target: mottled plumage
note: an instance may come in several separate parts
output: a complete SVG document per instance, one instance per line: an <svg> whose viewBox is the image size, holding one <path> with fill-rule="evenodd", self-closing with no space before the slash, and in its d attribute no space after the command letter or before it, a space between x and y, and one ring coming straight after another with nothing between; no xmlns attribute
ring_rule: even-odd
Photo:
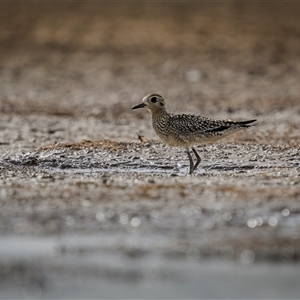
<svg viewBox="0 0 300 300"><path fill-rule="evenodd" d="M190 175L195 170L201 161L201 159L197 152L193 147L194 144L209 143L214 142L240 130L251 126L249 124L257 120L240 121L222 120L215 120L204 117L191 114L173 114L166 111L165 103L163 97L157 94L152 94L144 97L142 103L141 103L131 108L134 109L145 107L149 110L152 116L152 124L155 131L162 141L171 146L184 147L188 155L190 163ZM191 148L197 159L196 164L194 164L189 150Z"/></svg>

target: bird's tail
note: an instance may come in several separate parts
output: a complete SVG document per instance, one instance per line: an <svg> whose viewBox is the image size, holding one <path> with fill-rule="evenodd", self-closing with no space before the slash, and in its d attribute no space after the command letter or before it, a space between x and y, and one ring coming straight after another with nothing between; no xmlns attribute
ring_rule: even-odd
<svg viewBox="0 0 300 300"><path fill-rule="evenodd" d="M248 128L249 127L257 125L255 124L251 124L252 123L257 121L257 119L251 119L253 120L242 121L234 122L237 124L241 126L242 127ZM251 125L249 125L250 123Z"/></svg>

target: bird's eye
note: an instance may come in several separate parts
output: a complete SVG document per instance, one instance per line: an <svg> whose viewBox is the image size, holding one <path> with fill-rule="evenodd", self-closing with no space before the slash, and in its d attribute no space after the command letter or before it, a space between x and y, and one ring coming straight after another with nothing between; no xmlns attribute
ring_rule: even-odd
<svg viewBox="0 0 300 300"><path fill-rule="evenodd" d="M158 100L157 99L155 96L153 97L149 100L153 103L154 103Z"/></svg>

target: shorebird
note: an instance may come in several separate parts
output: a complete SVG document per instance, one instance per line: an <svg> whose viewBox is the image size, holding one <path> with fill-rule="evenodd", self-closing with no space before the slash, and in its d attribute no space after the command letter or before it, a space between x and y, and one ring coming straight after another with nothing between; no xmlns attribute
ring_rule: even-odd
<svg viewBox="0 0 300 300"><path fill-rule="evenodd" d="M244 129L253 126L249 125L257 120L255 119L244 121L220 120L216 120L205 117L192 114L176 114L167 112L164 99L160 94L151 94L144 97L141 103L132 107L131 109L146 108L150 111L152 118L152 125L154 130L160 139L165 143L170 146L185 148L185 150L188 156L190 165L189 174L193 173L201 162L201 159L198 153L192 145L211 143ZM196 158L196 163L194 164L190 151L191 148Z"/></svg>

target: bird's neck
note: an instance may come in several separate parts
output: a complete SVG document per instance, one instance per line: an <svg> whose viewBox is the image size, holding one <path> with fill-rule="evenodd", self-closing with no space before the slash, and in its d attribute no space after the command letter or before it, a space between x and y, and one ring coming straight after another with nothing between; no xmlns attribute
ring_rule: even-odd
<svg viewBox="0 0 300 300"><path fill-rule="evenodd" d="M152 122L165 122L167 121L169 117L169 113L164 109L158 108L159 109L152 110L150 111L152 118Z"/></svg>

